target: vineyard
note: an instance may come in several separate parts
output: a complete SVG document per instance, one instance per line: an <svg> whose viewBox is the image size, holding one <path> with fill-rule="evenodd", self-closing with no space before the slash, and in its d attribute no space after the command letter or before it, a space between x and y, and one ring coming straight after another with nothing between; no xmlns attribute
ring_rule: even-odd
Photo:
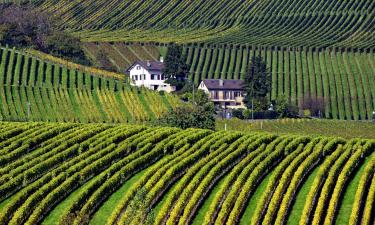
<svg viewBox="0 0 375 225"><path fill-rule="evenodd" d="M157 2L149 0L138 1L96 0L79 1L47 0L34 0L30 2L38 9L51 14L58 18L57 27L79 37L83 42L83 48L87 56L96 63L100 65L103 54L108 60L103 63L110 64L113 70L122 73L137 60L158 60L160 55L165 56L166 46L173 41L183 45L187 63L190 67L189 77L197 86L202 79L218 78L225 79L242 79L252 56L261 55L266 62L272 74L272 92L269 98L273 100L280 96L284 96L301 108L309 102L319 102L323 104L322 116L329 119L363 120L371 119L375 106L375 57L374 53L375 43L374 37L375 3L370 0L329 1L285 0L277 1L273 0L257 1L197 0L194 5L184 1L172 1L162 0ZM13 0L17 3L28 3L29 1ZM114 72L106 77L119 77Z"/></svg>
<svg viewBox="0 0 375 225"><path fill-rule="evenodd" d="M60 123L20 123L2 122L0 126L0 224L14 225L19 224L93 224L97 225L124 224L297 224L374 224L375 162L375 141L370 139L349 139L292 135L276 135L265 133L248 133L202 130L120 125Z"/></svg>
<svg viewBox="0 0 375 225"><path fill-rule="evenodd" d="M224 130L224 129L236 131L247 132L264 131L282 135L288 134L316 136L324 136L341 137L346 139L357 138L364 138L375 139L375 132L370 132L375 130L375 123L371 122L357 121L333 120L319 119L301 119L283 118L285 119L269 120L256 120L252 121L250 120L246 121L238 119L225 120L219 119L216 122L216 130Z"/></svg>
<svg viewBox="0 0 375 225"><path fill-rule="evenodd" d="M328 46L366 48L374 48L374 2L370 0L351 0L342 2L338 1L323 0L318 2L305 0L288 0L276 1L272 0L258 1L197 0L195 4L184 1L171 1L163 0L155 2L150 0L140 1L94 0L82 1L46 0L33 0L32 2L40 9L56 16L59 20L58 26L62 29L69 30L85 41L101 41L108 42L112 41L161 42L167 43L171 42L188 43L195 42L218 43L249 44L275 46L289 46L324 47Z"/></svg>
<svg viewBox="0 0 375 225"><path fill-rule="evenodd" d="M135 122L152 120L160 117L169 109L179 104L177 98L167 94L162 95L142 88L134 88L110 76L92 74L90 70L81 70L69 68L63 64L55 64L37 57L31 54L20 52L15 49L0 48L0 55L0 119L10 121L27 121L86 122Z"/></svg>
<svg viewBox="0 0 375 225"><path fill-rule="evenodd" d="M311 99L324 102L324 118L359 120L371 119L372 113L375 108L375 56L373 51L369 49L362 51L352 51L333 48L323 49L301 48L269 48L244 45L240 46L220 46L216 47L201 43L201 47L185 46L183 52L190 67L189 77L197 86L202 79L243 79L249 62L253 56L261 56L265 61L272 75L272 92L270 98L274 100L279 96L286 96L292 103L302 106L304 102ZM104 51L112 63L113 68L126 68L137 60L157 60L159 56L164 54L165 48L152 45L126 45L122 43L111 44L103 43L97 45L93 43L86 43L86 51L93 52Z"/></svg>

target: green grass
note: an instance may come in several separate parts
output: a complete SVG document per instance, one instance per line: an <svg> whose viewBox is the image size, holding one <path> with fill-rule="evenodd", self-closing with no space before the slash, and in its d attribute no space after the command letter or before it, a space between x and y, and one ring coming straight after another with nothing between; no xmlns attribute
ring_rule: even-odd
<svg viewBox="0 0 375 225"><path fill-rule="evenodd" d="M83 189L90 184L93 180L86 182L86 184L85 184L76 190L72 193L55 207L44 220L43 219L42 225L53 225L58 224L58 222L65 213L65 210L69 208L69 207L75 200L75 199L82 190Z"/></svg>
<svg viewBox="0 0 375 225"><path fill-rule="evenodd" d="M342 201L340 205L339 206L339 211L337 215L336 221L335 225L341 225L348 224L352 209L355 198L355 196L357 189L361 176L362 175L367 164L375 153L372 153L371 156L366 157L365 161L361 165L358 171L355 173L353 178L349 183L342 197Z"/></svg>
<svg viewBox="0 0 375 225"><path fill-rule="evenodd" d="M302 214L307 197L308 194L315 178L317 174L320 167L318 165L312 172L304 183L301 188L298 192L294 203L289 214L288 215L287 225L298 225Z"/></svg>
<svg viewBox="0 0 375 225"><path fill-rule="evenodd" d="M242 217L241 216L240 224L242 225L249 224L249 222L250 222L257 205L257 204L265 189L273 172L272 172L266 176L261 182L254 193L251 197L247 206Z"/></svg>
<svg viewBox="0 0 375 225"><path fill-rule="evenodd" d="M105 224L106 220L110 215L114 208L120 200L121 198L131 185L133 185L143 174L147 170L145 170L138 173L129 180L125 182L123 186L111 196L95 214L90 223L91 224ZM88 181L87 183L76 190L72 193L63 201L56 206L49 214L42 223L42 225L54 225L58 224L59 219L60 220L61 216L65 214L65 210L74 202L80 192L93 181Z"/></svg>
<svg viewBox="0 0 375 225"><path fill-rule="evenodd" d="M144 170L138 173L126 182L124 183L122 187L110 196L109 198L96 212L90 222L91 225L105 225L109 216L110 216L112 212L115 208L121 199L127 192L132 185L138 181L147 170L147 169Z"/></svg>
<svg viewBox="0 0 375 225"><path fill-rule="evenodd" d="M209 208L215 196L220 189L223 184L225 178L224 176L214 188L209 195L205 200L203 204L198 211L192 223L194 225L198 225L203 223L205 215Z"/></svg>
<svg viewBox="0 0 375 225"><path fill-rule="evenodd" d="M158 49L160 53L161 56L164 57L164 60L167 54L167 49L168 51L167 47L158 47Z"/></svg>
<svg viewBox="0 0 375 225"><path fill-rule="evenodd" d="M12 199L12 197L10 197L6 199L0 203L0 209L3 209Z"/></svg>
<svg viewBox="0 0 375 225"><path fill-rule="evenodd" d="M264 131L279 134L294 134L298 135L321 136L340 137L348 139L353 138L366 138L375 139L375 132L368 132L374 130L375 130L375 122L348 121L338 120L310 119L291 119L263 120L247 121L234 118L230 120L222 120L220 119L216 120L216 130L224 130L225 124L227 124L227 130L234 130L244 132Z"/></svg>

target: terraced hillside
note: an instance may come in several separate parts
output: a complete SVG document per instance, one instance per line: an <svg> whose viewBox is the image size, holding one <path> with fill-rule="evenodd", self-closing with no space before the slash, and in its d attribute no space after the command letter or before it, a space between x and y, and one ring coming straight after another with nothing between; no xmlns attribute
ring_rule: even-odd
<svg viewBox="0 0 375 225"><path fill-rule="evenodd" d="M42 60L29 54L25 54L14 49L0 48L0 120L23 121L29 120L36 121L44 121L117 122L129 122L151 120L160 117L170 108L175 106L178 102L177 98L167 94L162 95L145 89L133 88L122 82L114 79L101 76L93 75L87 70L82 71L73 69L68 69L65 65L57 64Z"/></svg>
<svg viewBox="0 0 375 225"><path fill-rule="evenodd" d="M165 0L157 1L150 0L138 1L96 0L78 1L52 0L34 0L40 9L49 12L59 18L59 26L63 29L68 29L76 33L76 35L87 41L136 41L147 42L152 41L168 43L172 41L181 43L192 42L251 44L273 46L309 46L322 47L329 46L367 48L374 48L374 11L375 3L371 0L330 1L286 0L279 1L269 0L264 1L216 0L198 0L193 3L186 1L169 1Z"/></svg>
<svg viewBox="0 0 375 225"><path fill-rule="evenodd" d="M358 224L374 224L375 162L375 140L348 139L286 135L279 136L267 133L214 132L209 130L168 128L99 124L47 123L0 123L0 224L96 224L179 224Z"/></svg>
<svg viewBox="0 0 375 225"><path fill-rule="evenodd" d="M189 77L197 86L202 79L243 79L249 62L253 56L262 56L272 74L272 92L270 98L275 99L279 96L284 95L292 102L300 106L307 100L312 99L324 101L325 109L323 113L326 118L354 120L364 120L372 118L372 113L375 108L375 55L372 49L360 50L329 48L316 49L308 48L270 48L245 45L239 46L214 46L201 43L200 47L185 46L183 51L190 66ZM165 54L166 47L151 45L126 45L122 43L111 44L107 43L101 43L97 45L93 43L86 43L86 48L88 52L104 51L112 63L114 68L119 68L123 71L131 64L137 60L157 60L159 56Z"/></svg>

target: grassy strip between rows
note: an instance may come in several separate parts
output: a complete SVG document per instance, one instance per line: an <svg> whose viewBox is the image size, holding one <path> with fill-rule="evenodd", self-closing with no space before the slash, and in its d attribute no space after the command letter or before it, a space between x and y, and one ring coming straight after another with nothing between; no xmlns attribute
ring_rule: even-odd
<svg viewBox="0 0 375 225"><path fill-rule="evenodd" d="M4 206L5 206L11 201L13 196L10 197L6 199L0 203L0 210L4 208Z"/></svg>
<svg viewBox="0 0 375 225"><path fill-rule="evenodd" d="M146 169L138 173L126 182L124 184L122 187L109 197L109 198L98 210L94 215L90 222L90 225L105 225L109 216L110 216L112 212L118 203L121 199L122 196L124 196L131 186L136 182L145 174L148 169Z"/></svg>
<svg viewBox="0 0 375 225"><path fill-rule="evenodd" d="M251 219L255 210L257 204L265 189L266 188L270 178L273 174L275 170L274 170L264 178L261 182L252 196L251 196L248 204L240 221L240 225L247 225Z"/></svg>
<svg viewBox="0 0 375 225"><path fill-rule="evenodd" d="M294 202L290 212L288 215L287 225L298 225L302 214L307 197L308 194L315 178L319 170L320 166L317 166L312 172L304 183L301 188L298 192L296 196L295 202Z"/></svg>
<svg viewBox="0 0 375 225"><path fill-rule="evenodd" d="M350 181L342 197L342 201L340 205L339 204L339 209L335 224L338 225L344 225L349 223L349 219L352 211L353 203L354 205L355 196L359 182L364 171L364 169L372 157L375 153L372 153L370 156L366 157L364 163L362 163L357 172L355 172L353 179Z"/></svg>
<svg viewBox="0 0 375 225"><path fill-rule="evenodd" d="M60 221L60 217L65 214L64 211L69 208L70 205L75 201L78 194L86 187L90 185L93 181L94 180L90 180L73 192L66 198L61 202L49 213L47 217L43 220L42 225L56 225Z"/></svg>
<svg viewBox="0 0 375 225"><path fill-rule="evenodd" d="M224 176L214 188L209 195L208 198L206 198L203 204L198 211L192 223L194 225L198 225L203 223L205 215L209 208L209 207L218 191L220 190L221 186L222 186L226 176Z"/></svg>

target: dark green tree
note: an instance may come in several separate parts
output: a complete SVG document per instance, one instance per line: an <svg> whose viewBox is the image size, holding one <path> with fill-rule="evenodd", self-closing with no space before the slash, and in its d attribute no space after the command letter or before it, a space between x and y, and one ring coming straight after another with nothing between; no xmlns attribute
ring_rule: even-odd
<svg viewBox="0 0 375 225"><path fill-rule="evenodd" d="M278 114L280 118L289 117L289 118L293 118L298 117L298 107L289 102L287 97L284 95L280 95L282 96L278 96L275 101L275 107L274 105L275 110Z"/></svg>
<svg viewBox="0 0 375 225"><path fill-rule="evenodd" d="M171 44L168 48L166 57L164 62L165 66L164 70L163 68L163 73L166 78L166 83L168 83L172 85L172 86L176 86L176 89L179 90L185 85L185 81L187 77L189 69L189 67L186 63L186 59L182 53L182 46L177 45L175 44Z"/></svg>
<svg viewBox="0 0 375 225"><path fill-rule="evenodd" d="M246 93L245 98L245 103L248 108L252 108L252 100L254 101L253 103L257 108L259 110L266 110L268 106L268 102L266 96L270 93L271 89L271 74L261 56L253 56L251 61L247 68L244 80L244 88Z"/></svg>
<svg viewBox="0 0 375 225"><path fill-rule="evenodd" d="M157 122L157 125L165 126L178 127L183 129L190 128L215 129L215 121L214 112L215 114L213 103L206 103L208 104L200 105L186 104L179 106L172 110L164 117Z"/></svg>

